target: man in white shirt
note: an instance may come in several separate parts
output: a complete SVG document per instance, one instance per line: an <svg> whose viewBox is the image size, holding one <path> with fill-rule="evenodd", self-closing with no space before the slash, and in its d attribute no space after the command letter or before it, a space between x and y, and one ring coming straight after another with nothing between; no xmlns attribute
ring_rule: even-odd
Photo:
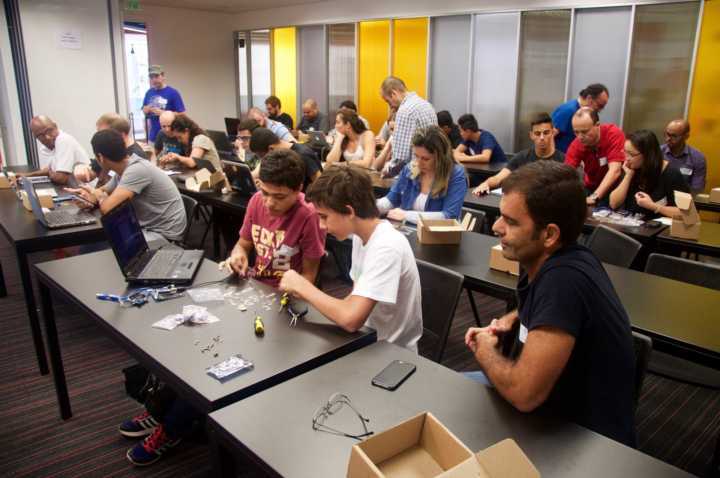
<svg viewBox="0 0 720 478"><path fill-rule="evenodd" d="M30 125L31 131L36 140L39 157L39 165L41 169L28 173L21 173L16 176L49 176L53 183L60 185L67 185L73 187L77 185L73 173L75 166L82 164L90 165L90 161L88 155L76 139L59 129L54 121L45 116L37 116L32 118Z"/></svg>
<svg viewBox="0 0 720 478"><path fill-rule="evenodd" d="M423 333L420 280L415 258L406 238L389 223L379 219L379 212L376 206L370 176L363 170L335 165L326 169L321 176L311 184L305 198L314 204L320 218L321 227L342 241L352 236L353 243L351 277L354 283L352 293L343 299L336 299L322 292L299 274L291 270L283 275L279 288L310 303L326 317L347 331L353 332L365 325L377 330L377 340L384 340L417 352L417 343Z"/></svg>
<svg viewBox="0 0 720 478"><path fill-rule="evenodd" d="M247 118L255 120L261 127L266 128L273 132L277 137L284 141L292 142L296 142L296 140L287 128L280 122L269 119L264 111L256 107L253 107L248 111Z"/></svg>

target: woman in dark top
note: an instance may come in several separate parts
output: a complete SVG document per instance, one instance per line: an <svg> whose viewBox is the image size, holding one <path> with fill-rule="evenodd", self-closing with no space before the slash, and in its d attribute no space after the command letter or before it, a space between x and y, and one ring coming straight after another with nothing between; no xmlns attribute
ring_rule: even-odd
<svg viewBox="0 0 720 478"><path fill-rule="evenodd" d="M614 209L623 209L633 213L642 213L649 219L661 216L672 217L680 213L675 204L674 191L691 192L680 171L672 166L665 160L660 148L656 135L650 130L638 130L628 136L625 142L625 161L623 165L624 177L610 195L610 206Z"/></svg>

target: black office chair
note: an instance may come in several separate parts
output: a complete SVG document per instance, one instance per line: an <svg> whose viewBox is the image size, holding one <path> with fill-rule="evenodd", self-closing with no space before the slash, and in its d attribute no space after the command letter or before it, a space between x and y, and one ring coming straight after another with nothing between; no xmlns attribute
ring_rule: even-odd
<svg viewBox="0 0 720 478"><path fill-rule="evenodd" d="M620 232L603 225L599 225L594 230L588 241L587 246L598 258L600 261L622 267L629 268L642 246L640 242Z"/></svg>
<svg viewBox="0 0 720 478"><path fill-rule="evenodd" d="M474 221L474 225L469 229L470 232L481 233L483 232L485 226L486 216L485 212L469 208L463 207L461 211L461 222L465 217L468 213L471 217L471 221L475 220Z"/></svg>
<svg viewBox="0 0 720 478"><path fill-rule="evenodd" d="M422 355L440 363L446 346L451 325L462 289L464 280L463 275L424 261L417 260L417 264L419 273L422 293L423 335L419 344Z"/></svg>
<svg viewBox="0 0 720 478"><path fill-rule="evenodd" d="M652 339L649 337L634 331L632 333L636 360L635 381L635 406L637 406L648 365L652 351Z"/></svg>
<svg viewBox="0 0 720 478"><path fill-rule="evenodd" d="M0 262L0 298L3 298L7 296L7 290L2 267L2 265Z"/></svg>
<svg viewBox="0 0 720 478"><path fill-rule="evenodd" d="M646 264L645 272L656 275L692 284L717 290L720 290L720 266L700 262L683 258L676 257L655 253L651 253Z"/></svg>
<svg viewBox="0 0 720 478"><path fill-rule="evenodd" d="M183 247L189 247L188 242L189 234L193 220L197 214L198 202L193 198L187 195L181 194L186 214L186 227L183 233L182 240L181 242Z"/></svg>

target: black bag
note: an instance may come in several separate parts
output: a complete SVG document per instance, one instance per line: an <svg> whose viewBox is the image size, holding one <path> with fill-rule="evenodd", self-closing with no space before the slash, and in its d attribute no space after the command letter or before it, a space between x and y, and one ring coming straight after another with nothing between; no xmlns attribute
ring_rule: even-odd
<svg viewBox="0 0 720 478"><path fill-rule="evenodd" d="M122 370L125 377L125 388L128 395L140 403L145 405L146 409L152 416L158 420L162 419L169 409L176 396L175 392L168 386L151 373L140 364L136 364Z"/></svg>

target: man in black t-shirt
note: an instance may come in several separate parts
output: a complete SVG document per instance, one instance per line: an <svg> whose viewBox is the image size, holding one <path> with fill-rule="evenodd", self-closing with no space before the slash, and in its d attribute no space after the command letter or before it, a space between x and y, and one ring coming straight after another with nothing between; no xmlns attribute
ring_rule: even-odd
<svg viewBox="0 0 720 478"><path fill-rule="evenodd" d="M518 285L518 310L492 322L488 327L468 329L465 339L486 377L500 394L518 409L527 412L543 407L597 432L630 446L635 444L634 421L634 392L635 358L629 319L602 265L589 249L575 243L587 213L584 190L575 170L566 165L550 161L536 161L512 173L504 182L505 193L500 204L501 216L492 228L501 240L503 256L519 262L524 271ZM512 341L512 351L506 356L500 351L508 340Z"/></svg>
<svg viewBox="0 0 720 478"><path fill-rule="evenodd" d="M531 120L529 135L534 147L516 153L504 168L495 175L484 181L473 190L473 194L480 196L480 195L487 194L492 190L501 186L503 181L514 171L524 165L539 159L544 159L553 160L562 163L565 157L563 152L555 148L554 136L558 133L554 127L550 115L546 113L538 113Z"/></svg>
<svg viewBox="0 0 720 478"><path fill-rule="evenodd" d="M273 132L266 128L258 127L252 133L250 141L250 150L259 157L262 158L269 152L278 149L284 149L291 150L297 153L303 161L305 168L305 173L304 192L308 185L318 177L322 171L322 167L319 159L316 153L308 146L279 139ZM253 172L253 176L257 178L259 173L260 162Z"/></svg>
<svg viewBox="0 0 720 478"><path fill-rule="evenodd" d="M458 125L454 123L451 113L446 110L444 110L437 113L438 126L441 128L448 138L453 149L457 148L462 141L463 141Z"/></svg>
<svg viewBox="0 0 720 478"><path fill-rule="evenodd" d="M268 115L269 119L279 122L286 126L288 130L292 130L294 125L293 119L289 114L282 112L282 106L281 102L279 98L275 96L269 96L265 101L266 110Z"/></svg>

